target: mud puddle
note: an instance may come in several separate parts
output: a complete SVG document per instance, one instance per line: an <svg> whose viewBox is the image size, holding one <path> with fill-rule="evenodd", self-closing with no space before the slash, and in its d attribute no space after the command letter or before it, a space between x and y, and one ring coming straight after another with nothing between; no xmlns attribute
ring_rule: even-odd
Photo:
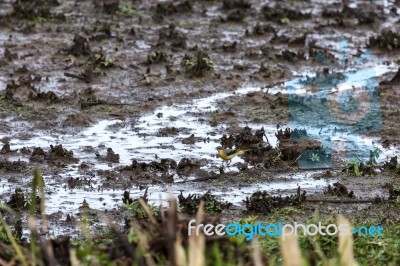
<svg viewBox="0 0 400 266"><path fill-rule="evenodd" d="M221 160L215 156L221 135L217 132L223 132L226 125L222 125L218 128L213 128L205 121L200 121L199 116L216 110L214 102L232 95L243 95L259 88L245 87L233 93L218 93L206 98L193 100L191 104L164 106L149 115L141 117L138 121L104 120L81 132L73 135L59 135L48 132L35 132L35 135L28 139L20 139L18 135L23 133L28 126L28 121L24 125L12 124L21 130L13 130L14 136L6 135L11 139L9 143L12 150L19 150L23 148L33 149L35 147L41 147L45 149L51 145L62 144L63 148L71 151L80 161L61 170L58 176L44 175L47 196L46 203L46 212L50 214L62 210L65 214L76 212L84 199L88 202L90 207L102 210L117 207L121 202L123 190L104 189L95 174L83 176L79 171L79 163L88 163L93 165L94 170L112 170L119 165L130 165L133 159L142 162L150 162L158 158L168 158L178 161L184 158L196 159L204 162L201 168L218 170L221 165ZM174 179L175 185L169 190L167 186L149 186L150 202L159 202L159 192L163 192L162 197L166 202L169 193L176 194L180 191L185 190L195 193L191 184L186 190L180 183L196 178L191 176L185 178L175 175ZM0 192L6 194L12 193L15 187L29 186L30 176L23 180L19 180L11 185L7 180L2 180ZM82 188L70 189L62 180L67 180L71 178L77 178L89 180L90 184ZM99 156L103 156L107 148L112 148L113 152L119 155L119 163L97 160L94 150ZM9 161L30 161L21 154L15 154L8 157ZM165 136L161 133L164 128L177 129L182 133ZM194 133L196 140L191 144L183 144L182 140L191 136ZM272 126L268 138L271 143L276 144L276 138ZM231 172L239 170L233 164L244 161L238 157L232 160ZM144 193L140 189L130 188L131 194L140 196ZM207 190L199 189L198 193L203 193ZM0 139L7 136L1 134Z"/></svg>
<svg viewBox="0 0 400 266"><path fill-rule="evenodd" d="M398 70L396 64L380 64L384 60L396 60L396 48L385 55L385 47L398 47L395 41L391 44L382 29L396 25L398 11L390 1L372 5L372 14L362 1L351 1L340 5L335 1L314 1L310 3L279 3L282 7L249 0L250 8L234 11L223 6L230 1L187 1L194 9L164 15L165 21L152 21L164 4L156 1L122 2L136 12L133 16L118 12L110 16L90 1L81 1L75 5L71 2L52 9L52 13L65 13L65 20L44 21L41 16L30 21L2 19L1 14L12 13L12 3L0 3L0 20L7 22L0 34L0 58L8 50L15 55L6 60L0 75L0 93L12 81L26 76L13 74L25 64L29 71L41 75L41 80L33 82L38 92L53 92L60 98L56 101L27 97L16 103L0 96L0 104L3 108L0 138L9 137L11 151L0 157L15 162L22 161L22 170L1 168L0 199L6 204L16 187L21 187L26 197L31 191L32 169L38 165L42 170L46 185L46 210L53 235L79 235L79 223L65 224L68 214L83 220L82 208L84 199L93 212L101 210L123 224L123 191L129 191L132 200L142 196L147 188L149 204L166 204L169 196L196 194L201 195L208 191L235 206L222 215L230 216L244 207L243 200L258 190L266 190L273 195L290 195L300 186L311 197L326 199L324 192L328 185L339 181L354 191L357 198L368 198L377 193L388 196L383 184L391 181L384 171L376 175L354 176L337 168L326 170L310 169L300 170L295 162L297 156L275 164L268 164L269 158L277 155L262 151L256 155L262 159L254 165L247 153L232 160L228 170L215 155L217 146L221 146L223 134L237 136L242 127L248 126L254 131L263 127L266 134L261 148L266 148L266 138L272 147L280 146L276 136L277 128L305 129L307 140L320 140L325 151L332 151L344 164L350 160L367 161L373 148L381 150L378 164L399 153L398 139L385 137L386 145L380 135L382 125L376 119L379 114L356 125L343 126L341 121L335 123L334 117L320 117L325 112L315 100L317 92L334 102L350 101L349 93L360 102L347 105L354 108L366 102L357 88L373 88L377 86L377 78ZM93 67L93 76L85 82L70 75L84 73L91 56L83 55L72 56L62 52L73 45L77 34L88 39L92 55L104 55L104 66ZM60 144L79 161L65 163L47 158L35 162L25 151L40 147L50 157L52 147ZM214 67L201 78L193 78L187 70L187 63L194 63L197 51L204 51ZM206 174L206 179L197 170L185 175L178 174L176 168L165 171L151 168L162 165L162 159L177 164L187 158ZM244 102L243 109L233 109L223 103L230 97L235 97ZM104 223L94 214L91 218L95 227ZM327 64L318 59L318 52L331 59ZM367 49L380 54L375 59L364 53ZM320 72L329 68L327 78L320 80ZM238 91L225 93L220 91L237 89L238 84L246 84ZM133 161L146 170L135 172ZM398 113L388 119L393 121L396 129ZM290 101L288 106L278 101L287 97ZM262 111L258 109L273 107L275 111ZM281 86L267 85L284 81ZM394 108L382 101L382 107ZM344 48L343 38L350 40ZM272 104L268 100L281 98ZM262 98L264 93L274 96ZM344 51L348 62L343 62ZM286 121L285 114L292 116ZM347 64L356 59L356 64Z"/></svg>
<svg viewBox="0 0 400 266"><path fill-rule="evenodd" d="M290 195L299 187L306 190L311 193L326 187L331 182L335 182L334 178L327 180L318 180L314 178L324 171L307 171L309 172L299 173L271 174L271 179L261 183L256 181L248 184L229 182L223 185L216 183L212 190L212 194L219 197L221 200L229 202L235 205L240 206L246 198L251 196L255 191L262 190L260 191L266 190L272 195ZM149 191L153 191L153 197L149 197L155 204L159 204L161 198L164 205L171 194L177 196L181 194L186 197L190 194L195 194L202 195L208 190L192 188L192 184L173 184L169 186L159 187L158 189L150 188Z"/></svg>
<svg viewBox="0 0 400 266"><path fill-rule="evenodd" d="M80 162L91 163L95 170L112 170L119 165L130 165L133 159L142 162L150 162L157 158L167 158L178 161L185 157L204 161L200 168L217 172L221 164L221 160L215 156L215 151L220 142L221 134L229 125L223 124L213 127L203 118L204 114L216 111L217 107L215 103L231 96L241 96L261 89L256 87L246 86L233 93L218 93L206 98L196 99L188 104L165 106L159 108L151 114L142 117L136 121L120 120L104 120L85 130L74 135L54 135L43 132L36 132L36 136L22 140L15 136L11 136L10 146L14 149L41 147L45 148L55 144L62 144L64 148L71 151L79 158ZM78 212L84 198L92 208L101 210L120 207L123 190L119 189L105 189L96 175L84 176L79 172L79 164L73 164L60 171L59 178L49 175L45 175L47 197L46 202L46 212L50 214L62 210L65 214ZM312 176L319 172L313 171L292 175L275 175L272 181L260 183L255 180L253 184L231 184L212 188L213 194L220 195L222 199L239 204L254 191L259 189L274 192L293 191L299 186L310 191L318 190L328 183L324 180L315 180ZM201 194L210 189L209 184L194 184L189 181L196 177L183 177L175 175L173 184L155 185L149 186L149 201L155 204L165 203L170 194L174 195L183 194ZM384 151L382 159L394 155L399 150L393 147L386 151L379 143L378 137L348 135L352 132L342 131L339 136L335 136L334 141L340 143L339 147L350 149L342 143L360 143L366 145L353 148L363 150L372 145L376 145ZM349 89L349 82L363 84L372 78L392 70L393 66L378 65L371 71L360 70L346 73L347 77L336 86L341 89ZM309 92L302 90L304 78L296 78L285 83L286 91L282 87L270 88L269 92L291 93L291 89L301 94ZM275 135L276 125L254 123L248 124L243 123L242 126L249 126L253 128L265 127L268 140L272 146L276 146L277 140ZM112 148L113 152L119 155L119 163L114 163L97 160L93 150L102 156L107 148ZM71 177L75 178L79 177L91 181L82 188L71 189L64 183L60 184L59 180L67 180ZM310 138L319 136L323 133L334 131L334 128L325 128L321 131L320 127L311 124L305 128ZM1 180L1 193L11 193L15 186L27 186L29 175L26 180L14 183L12 187L6 180ZM143 188L134 187L126 187L132 195L140 196L144 193ZM238 171L234 164L244 160L237 157L232 160L231 171ZM194 134L195 140L192 144L185 144L181 141L188 138ZM178 133L168 134L162 133L165 128L176 129ZM15 160L28 160L24 157L15 155L8 159ZM293 128L302 128L302 125L292 124ZM328 133L327 138L333 136ZM89 146L91 152L87 152Z"/></svg>

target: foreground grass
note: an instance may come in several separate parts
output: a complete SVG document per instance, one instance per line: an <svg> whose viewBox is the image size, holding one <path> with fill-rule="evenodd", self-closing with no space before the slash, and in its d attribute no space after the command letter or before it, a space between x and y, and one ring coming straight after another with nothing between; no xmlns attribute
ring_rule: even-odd
<svg viewBox="0 0 400 266"><path fill-rule="evenodd" d="M353 250L356 261L361 265L399 265L400 245L400 224L391 223L384 226L384 236L375 237L371 236L355 236ZM299 236L299 243L303 256L306 257L308 262L319 262L323 266L323 262L338 256L338 236L322 236L318 234L315 236ZM259 238L259 242L262 250L266 254L271 254L270 262L282 262L282 257L279 250L279 239L271 237L267 237L263 238ZM366 226L368 227L376 224L368 222L366 223L359 223L354 225L355 227ZM328 219L322 224L327 224L333 221L332 219Z"/></svg>
<svg viewBox="0 0 400 266"><path fill-rule="evenodd" d="M354 235L354 242L353 247L354 257L359 265L400 265L400 223L388 222L383 227L383 236L360 236ZM303 265L327 265L335 261L340 255L338 251L338 246L339 240L338 236L322 236L318 234L314 236L305 236L301 234L297 237L303 260ZM256 241L250 243L245 240L246 236L233 236L232 240L244 245L251 245L259 248L267 256L269 265L280 265L284 263L281 251L281 245L279 237L267 236L259 236ZM254 216L250 216L240 221L241 225L248 223L253 224L259 221L266 221L269 223L277 223L280 221L293 222L292 213L294 209L290 207L275 211L265 219ZM311 219L303 222L307 224L320 222L324 225L335 223L335 217L321 217L317 215ZM370 221L357 221L352 224L356 228L363 226L376 226L376 224ZM339 263L334 265L343 265Z"/></svg>
<svg viewBox="0 0 400 266"><path fill-rule="evenodd" d="M127 244L119 234L110 234L108 239L100 241L88 238L66 242L66 250L62 253L55 251L56 257L50 257L55 247L62 245L62 241L37 241L32 250L25 244L17 243L8 228L6 235L2 235L0 243L0 265L7 265L169 265L174 265L169 255L162 250L168 247L151 249L153 239L149 239L151 232L138 232L133 229L128 233ZM254 262L253 250L259 250L263 261L267 265L285 265L282 253L282 243L278 237L260 237L255 241L250 242L246 241L244 236L219 239L206 239L203 258L205 265L247 265ZM361 265L399 265L400 235L400 224L390 224L384 228L385 235L381 237L355 237L353 249L355 260ZM303 263L295 265L352 265L339 263L340 256L337 236L330 237L317 235L313 237L299 236L298 240ZM190 240L180 242L179 248L185 253L184 262L177 265L204 265L202 264L189 264ZM125 244L132 248L132 254L127 253L127 248ZM162 246L165 239L159 239ZM52 252L45 251L52 247ZM49 261L59 261L53 264Z"/></svg>
<svg viewBox="0 0 400 266"><path fill-rule="evenodd" d="M213 265L355 265L357 260L358 265L400 265L400 224L391 222L383 223L384 235L377 237L367 236L343 237L322 235L289 237L284 240L279 237L256 237L251 241L247 241L245 236L222 237L188 236L187 220L178 218L176 201L172 200L169 209L155 213L154 207L148 206L141 198L135 205L135 210L127 209L137 215L139 210L141 219L133 219L129 227L122 230L106 217L102 218L110 226L100 239L91 234L85 218L80 224L84 237L77 239L61 238L53 240L41 238L41 231L46 230L46 218L44 214L44 200L40 201L37 207L35 199L39 196L44 199L44 184L40 173L36 169L33 184L33 190L30 200L30 213L28 220L30 231L30 244L21 240L21 235L15 227L14 231L6 222L2 215L14 211L3 205L0 214L0 265L188 265L192 266ZM299 210L290 207L273 211L267 218L269 223L276 223L280 221L293 222ZM336 219L346 219L342 217L321 217L316 214L303 223L317 223L323 221L322 224L339 223ZM242 224L254 224L264 219L256 216L249 216L239 221ZM196 218L198 222L208 219L203 212L204 205L202 203ZM354 227L376 225L367 221L353 221Z"/></svg>

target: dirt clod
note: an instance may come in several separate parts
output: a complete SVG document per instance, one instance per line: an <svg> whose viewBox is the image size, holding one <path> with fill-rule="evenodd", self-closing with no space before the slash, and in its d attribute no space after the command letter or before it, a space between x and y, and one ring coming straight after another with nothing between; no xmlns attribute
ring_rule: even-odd
<svg viewBox="0 0 400 266"><path fill-rule="evenodd" d="M188 137L183 139L182 142L184 144L194 144L196 143L196 139L193 133L192 135Z"/></svg>
<svg viewBox="0 0 400 266"><path fill-rule="evenodd" d="M4 144L4 145L0 151L0 154L4 154L9 153L11 152L10 145L11 144L6 143L8 144Z"/></svg>
<svg viewBox="0 0 400 266"><path fill-rule="evenodd" d="M194 171L200 169L201 165L201 163L200 162L191 160L187 158L182 158L178 164L176 170L176 171L179 175L183 175L185 176L190 175Z"/></svg>
<svg viewBox="0 0 400 266"><path fill-rule="evenodd" d="M168 16L179 13L181 14L188 13L192 12L193 10L192 2L190 1L174 2L176 1L164 1L166 2L161 2L156 5L153 17L153 19L156 23L160 23L164 21Z"/></svg>
<svg viewBox="0 0 400 266"><path fill-rule="evenodd" d="M117 12L119 8L119 0L105 0L103 3L103 12L107 14L113 14Z"/></svg>
<svg viewBox="0 0 400 266"><path fill-rule="evenodd" d="M333 182L333 187L329 184L327 188L328 189L323 192L326 194L334 196L345 197L354 198L355 196L353 191L348 191L348 189L342 184L338 182L334 183Z"/></svg>
<svg viewBox="0 0 400 266"><path fill-rule="evenodd" d="M212 195L210 191L209 191L203 195L198 195L190 194L186 197L184 197L182 193L178 196L179 204L182 208L182 212L189 214L193 214L197 212L200 202L203 201L205 202L205 211L208 213L220 213L225 209L229 208L232 204L227 202L223 202L219 201L216 197Z"/></svg>
<svg viewBox="0 0 400 266"><path fill-rule="evenodd" d="M66 53L69 54L71 54L77 56L86 56L91 55L91 51L89 42L88 38L78 34L75 34L74 38L73 39L73 45L67 49L66 48Z"/></svg>
<svg viewBox="0 0 400 266"><path fill-rule="evenodd" d="M276 208L280 208L288 206L299 206L305 201L306 197L306 191L301 192L299 186L296 194L284 197L280 196L272 196L266 191L258 191L254 192L251 196L246 198L245 202L246 206L246 212L251 213L267 214Z"/></svg>
<svg viewBox="0 0 400 266"><path fill-rule="evenodd" d="M225 9L246 9L251 8L251 5L249 1L245 0L223 0L222 8Z"/></svg>
<svg viewBox="0 0 400 266"><path fill-rule="evenodd" d="M62 147L61 143L60 145L55 145L57 146L50 145L50 150L46 153L42 148L38 147L34 148L30 157L30 161L35 162L42 162L46 161L58 164L73 163L77 163L78 159L73 156L73 152L69 151Z"/></svg>
<svg viewBox="0 0 400 266"><path fill-rule="evenodd" d="M26 202L24 194L21 188L16 188L14 193L12 194L10 199L7 203L7 205L16 211L20 211L26 207L27 202Z"/></svg>
<svg viewBox="0 0 400 266"><path fill-rule="evenodd" d="M14 2L13 6L14 12L13 10L13 15L20 18L27 19L33 19L38 17L47 18L51 17L50 7L49 3L53 1L43 0L18 0Z"/></svg>
<svg viewBox="0 0 400 266"><path fill-rule="evenodd" d="M57 146L50 145L50 149L48 153L48 159L52 161L56 160L60 160L63 162L70 163L74 163L78 162L78 159L73 156L73 152L71 151L69 151L62 147L61 143L60 145L55 145Z"/></svg>
<svg viewBox="0 0 400 266"><path fill-rule="evenodd" d="M262 7L261 12L266 20L268 21L272 21L276 22L285 23L285 19L294 20L299 20L310 19L312 14L308 13L303 13L300 11L280 6L271 7L268 5L266 5Z"/></svg>
<svg viewBox="0 0 400 266"><path fill-rule="evenodd" d="M118 163L120 158L119 154L117 154L111 149L113 148L108 148L107 150L107 154L105 158L105 160L113 163Z"/></svg>
<svg viewBox="0 0 400 266"><path fill-rule="evenodd" d="M400 187L392 185L389 188L389 200L395 200L399 198L400 196Z"/></svg>
<svg viewBox="0 0 400 266"><path fill-rule="evenodd" d="M379 48L391 51L396 50L400 48L400 41L399 43L400 37L400 33L398 32L393 31L391 30L385 29L381 31L380 35L376 36L372 36L369 38L369 42L368 46L374 48Z"/></svg>
<svg viewBox="0 0 400 266"><path fill-rule="evenodd" d="M182 64L184 67L185 71L188 75L190 77L203 77L208 73L213 70L213 63L210 58L208 54L202 51L198 51L197 56L196 54L196 59L192 58L193 57L185 56L183 59Z"/></svg>
<svg viewBox="0 0 400 266"><path fill-rule="evenodd" d="M35 147L32 152L30 157L30 161L35 162L40 162L44 161L47 155L46 154L43 149L39 147Z"/></svg>
<svg viewBox="0 0 400 266"><path fill-rule="evenodd" d="M391 158L390 161L384 163L383 168L386 170L396 170L398 164L397 157L398 156L395 156Z"/></svg>

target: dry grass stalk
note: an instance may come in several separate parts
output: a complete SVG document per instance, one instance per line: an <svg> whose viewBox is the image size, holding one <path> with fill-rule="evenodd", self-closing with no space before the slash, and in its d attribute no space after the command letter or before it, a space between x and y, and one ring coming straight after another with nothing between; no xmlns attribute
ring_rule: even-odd
<svg viewBox="0 0 400 266"><path fill-rule="evenodd" d="M339 234L339 242L338 249L340 265L343 266L352 266L357 265L357 263L354 257L353 248L353 236L351 232L350 234L346 236L342 235ZM350 233L352 229L353 229L349 220L342 215L338 215L337 218L337 224L346 224L350 225L350 229L349 227Z"/></svg>
<svg viewBox="0 0 400 266"><path fill-rule="evenodd" d="M291 235L287 235L283 238L284 237L280 236L280 246L281 252L285 266L301 266L302 264L302 259L300 250L297 236L293 234Z"/></svg>
<svg viewBox="0 0 400 266"><path fill-rule="evenodd" d="M196 232L191 232L191 234L189 238L189 266L204 266L205 264L205 235L201 232L197 237L195 233ZM196 227L202 222L204 215L204 203L205 202L201 201L197 214L196 219Z"/></svg>

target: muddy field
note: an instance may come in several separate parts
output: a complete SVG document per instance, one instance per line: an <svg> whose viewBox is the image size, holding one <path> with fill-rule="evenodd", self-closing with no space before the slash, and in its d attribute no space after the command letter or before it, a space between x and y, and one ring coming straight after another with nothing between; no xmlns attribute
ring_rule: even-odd
<svg viewBox="0 0 400 266"><path fill-rule="evenodd" d="M70 235L78 237L83 233L74 224L82 220L82 210L90 209L93 220L92 229L101 231L100 213L105 213L123 227L127 219L124 204L143 196L152 205L166 205L169 195L179 198L183 216L192 215L197 208L200 197L211 202L210 212L221 213L224 220L235 219L253 213L265 217L270 210L253 193L265 190L271 197L278 196L276 208L301 202L303 210L296 214L300 220L309 218L316 209L327 215L339 213L356 220L368 219L376 223L400 222L399 206L390 202L399 197L400 173L398 165L400 116L398 109L400 81L399 65L399 1L285 1L279 4L260 1L61 1L2 1L0 5L0 201L12 207L19 214L10 219L11 225L21 218L25 238L28 234L26 219L34 169L40 168L45 182L45 209L49 223L48 236ZM229 165L216 156L218 147L250 149L242 155L235 157ZM306 193L306 199L297 193L298 187ZM332 114L327 120L326 109Z"/></svg>

